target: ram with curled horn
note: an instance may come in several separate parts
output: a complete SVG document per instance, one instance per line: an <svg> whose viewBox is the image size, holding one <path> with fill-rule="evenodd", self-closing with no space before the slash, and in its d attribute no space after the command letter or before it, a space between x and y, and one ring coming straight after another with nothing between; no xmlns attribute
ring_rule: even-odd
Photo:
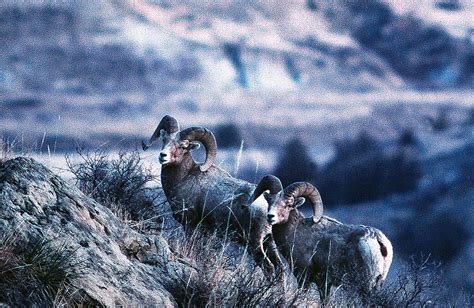
<svg viewBox="0 0 474 308"><path fill-rule="evenodd" d="M235 238L248 244L251 253L259 264L268 270L274 271L275 267L279 268L281 261L274 243L271 238L264 242L265 235L269 234L271 227L266 220L267 208L265 201L256 202L250 206L256 185L233 177L227 172L214 164L217 152L217 145L213 133L204 127L192 127L181 130L176 119L170 116L165 116L161 121L148 142L143 144L143 150L148 149L156 140L162 140L162 145L158 159L162 166L161 175L161 181L163 189L175 218L189 230L201 225L210 229L217 229L226 233L236 234ZM199 147L199 141L203 145L206 151L205 163L197 164L192 157L191 152ZM283 187L275 187L270 194L280 191Z"/></svg>
<svg viewBox="0 0 474 308"><path fill-rule="evenodd" d="M343 224L334 219L323 215L323 205L321 197L318 191L312 184L305 182L295 182L276 194L264 194L268 207L267 220L272 225L271 232L278 249L288 262L295 275L303 287L308 287L311 282L316 283L323 299L328 295L332 286L337 286L342 284L354 287L364 296L381 286L386 277L392 261L393 255L392 245L385 235L379 230L368 226ZM305 203L306 198L311 202L313 213L312 217L306 218L297 208ZM271 177L272 181L280 183L279 178Z"/></svg>

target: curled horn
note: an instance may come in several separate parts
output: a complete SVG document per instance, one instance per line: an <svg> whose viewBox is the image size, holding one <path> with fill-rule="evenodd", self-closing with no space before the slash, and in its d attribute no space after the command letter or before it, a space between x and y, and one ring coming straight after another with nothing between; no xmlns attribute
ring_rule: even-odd
<svg viewBox="0 0 474 308"><path fill-rule="evenodd" d="M213 164L217 154L217 145L215 137L213 133L207 129L202 127L190 127L180 132L180 140L197 141L201 142L204 146L206 150L206 159L204 163L200 166L200 170L204 172L208 170Z"/></svg>
<svg viewBox="0 0 474 308"><path fill-rule="evenodd" d="M179 125L176 119L168 115L167 115L162 118L162 119L155 130L153 134L149 140L147 144L146 143L142 141L142 147L144 151L148 149L158 138L159 140L160 134L162 129L166 131L169 134L175 133L179 131Z"/></svg>
<svg viewBox="0 0 474 308"><path fill-rule="evenodd" d="M254 202L264 191L269 190L271 195L272 194L276 194L280 191L284 189L283 188L281 181L276 176L272 175L266 175L261 179L253 193L252 198L250 203Z"/></svg>
<svg viewBox="0 0 474 308"><path fill-rule="evenodd" d="M296 182L286 187L284 191L284 195L285 199L291 198L295 199L299 197L307 197L310 201L312 205L313 211L313 220L316 224L321 219L323 212L323 205L321 197L318 191L312 184L305 182Z"/></svg>

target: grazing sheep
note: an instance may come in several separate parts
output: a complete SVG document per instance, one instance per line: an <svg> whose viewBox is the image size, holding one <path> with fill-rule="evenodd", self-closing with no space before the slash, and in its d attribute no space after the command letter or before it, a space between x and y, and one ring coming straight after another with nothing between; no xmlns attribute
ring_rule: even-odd
<svg viewBox="0 0 474 308"><path fill-rule="evenodd" d="M382 232L374 228L361 225L351 225L343 224L331 218L322 215L323 209L322 201L319 193L315 187L309 183L303 182L298 182L290 185L277 194L263 193L268 205L267 221L272 225L272 234L279 250L289 263L300 283L307 288L311 282L316 282L323 300L329 293L331 286L348 283L352 286L356 286L363 296L375 288L381 286L387 275L393 256L392 246L390 242ZM313 217L305 218L297 208L305 202L305 198L309 199L313 209ZM281 183L279 179L273 176L267 176L267 183L271 182L274 187ZM264 191L266 187L263 184L259 191ZM258 191L253 198L258 198Z"/></svg>
<svg viewBox="0 0 474 308"><path fill-rule="evenodd" d="M270 233L271 227L266 220L267 205L263 198L250 206L252 195L256 185L235 178L222 169L214 165L217 149L215 137L208 129L200 127L193 127L180 131L178 121L170 116L165 116L161 121L147 144L142 144L145 151L153 142L160 139L164 142L159 155L159 161L162 165L161 178L162 187L173 212L173 216L189 230L201 225L214 229L222 230L227 236L229 231L235 233L249 245L250 252L261 266L264 260L271 263L265 265L272 270L275 266L279 267L281 261L274 242L270 237L265 243L267 247L267 256L264 251L264 237ZM204 145L206 152L206 158L204 164L198 165L191 156L191 151L199 147L198 141ZM266 184L272 194L282 190L281 185L276 187Z"/></svg>

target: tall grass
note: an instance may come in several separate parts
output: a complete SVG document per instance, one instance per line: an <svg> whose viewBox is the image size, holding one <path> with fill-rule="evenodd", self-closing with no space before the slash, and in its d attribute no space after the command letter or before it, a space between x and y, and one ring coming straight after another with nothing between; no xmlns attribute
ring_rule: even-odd
<svg viewBox="0 0 474 308"><path fill-rule="evenodd" d="M12 305L30 305L51 306L65 291L68 285L83 274L83 264L77 260L75 250L69 248L67 244L59 242L55 243L51 240L41 239L33 240L22 245L17 244L17 239L13 232L0 238L0 301Z"/></svg>
<svg viewBox="0 0 474 308"><path fill-rule="evenodd" d="M277 306L307 305L317 302L317 298L312 297L306 292L296 287L288 288L281 279L275 276L267 277L248 254L246 248L232 242L223 240L221 236L216 232L209 233L200 229L195 229L190 236L177 235L176 233L169 233L163 234L175 254L179 257L191 261L191 266L197 271L197 282L193 286L187 281L183 281L181 293L187 295L183 298L177 299L180 306L226 306L230 307Z"/></svg>
<svg viewBox="0 0 474 308"><path fill-rule="evenodd" d="M19 147L18 146L18 142L9 140L9 139L4 138L0 138L0 162L5 161L14 157L15 148Z"/></svg>

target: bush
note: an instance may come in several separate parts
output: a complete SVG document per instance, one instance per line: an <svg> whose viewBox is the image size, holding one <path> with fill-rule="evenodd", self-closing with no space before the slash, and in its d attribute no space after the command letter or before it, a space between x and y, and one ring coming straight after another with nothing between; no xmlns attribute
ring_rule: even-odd
<svg viewBox="0 0 474 308"><path fill-rule="evenodd" d="M88 153L78 149L78 153L82 161L78 163L72 163L69 157L66 157L68 168L73 173L76 183L80 190L98 202L108 207L120 218L124 220L132 219L139 220L143 218L145 212L150 212L150 208L153 208L154 201L160 196L160 192L146 187L146 184L156 179L151 169L145 167L139 154L137 151L126 153L121 151L115 159L110 158L110 154L103 152Z"/></svg>
<svg viewBox="0 0 474 308"><path fill-rule="evenodd" d="M420 253L429 255L435 260L446 264L452 261L466 246L470 238L470 232L464 221L464 217L459 214L460 208L454 208L433 212L427 211L418 217L416 220L406 223L400 233L398 241L404 244L399 247L399 252L409 255ZM413 236L422 234L431 235L436 234L436 236Z"/></svg>
<svg viewBox="0 0 474 308"><path fill-rule="evenodd" d="M433 131L436 132L442 132L449 128L450 124L449 118L448 117L448 113L447 109L443 108L439 110L438 110L437 114L434 118L428 117L427 119L429 122Z"/></svg>
<svg viewBox="0 0 474 308"><path fill-rule="evenodd" d="M281 180L284 186L286 186L299 181L312 181L317 175L318 168L316 163L311 158L305 145L298 139L292 139L286 146L273 173Z"/></svg>
<svg viewBox="0 0 474 308"><path fill-rule="evenodd" d="M351 204L370 201L385 197L391 194L409 191L415 188L421 175L421 169L418 161L414 156L414 152L403 146L398 146L394 151L388 152L382 150L380 144L363 132L359 137L352 141L343 141L336 143L336 153L334 159L326 165L322 173L320 188L325 204L338 204L347 203Z"/></svg>
<svg viewBox="0 0 474 308"><path fill-rule="evenodd" d="M462 6L459 0L439 0L435 2L435 6L440 9L451 11L454 11L462 9Z"/></svg>
<svg viewBox="0 0 474 308"><path fill-rule="evenodd" d="M369 296L369 303L376 306L389 307L412 307L417 306L421 307L432 306L444 306L451 307L455 306L466 307L471 306L471 298L461 290L452 290L443 278L439 263L431 262L428 257L422 257L419 259L412 257L409 261L403 264L396 274L395 279L387 281L382 289Z"/></svg>
<svg viewBox="0 0 474 308"><path fill-rule="evenodd" d="M398 140L398 142L399 146L404 147L416 146L418 145L418 141L413 130L409 129L405 129L401 134Z"/></svg>
<svg viewBox="0 0 474 308"><path fill-rule="evenodd" d="M356 284L349 282L341 287L340 292L334 294L327 300L327 305L337 307L341 306L389 307L404 307L459 306L467 307L471 305L471 299L461 292L454 292L447 286L442 278L439 268L439 264L432 262L427 258L422 258L419 261L412 257L409 262L404 263L394 275L394 279L388 279L381 288L370 293L362 293Z"/></svg>
<svg viewBox="0 0 474 308"><path fill-rule="evenodd" d="M466 186L467 187L472 187L473 184L474 186L474 175L472 171L473 169L474 171L474 143L469 143L463 150L464 158L461 163L460 166L460 171L461 169L460 179Z"/></svg>
<svg viewBox="0 0 474 308"><path fill-rule="evenodd" d="M380 150L380 146L379 146L378 142L365 132L361 132L358 137L352 140L344 140L336 141L335 146L336 157L339 159L347 159L352 157L366 154L368 152L375 152Z"/></svg>
<svg viewBox="0 0 474 308"><path fill-rule="evenodd" d="M243 138L240 130L236 124L232 123L227 123L216 127L215 132L216 140L219 147L226 148L236 148L240 147Z"/></svg>
<svg viewBox="0 0 474 308"><path fill-rule="evenodd" d="M474 126L474 108L471 108L468 112L467 118L465 124L466 122L466 125L470 126Z"/></svg>

